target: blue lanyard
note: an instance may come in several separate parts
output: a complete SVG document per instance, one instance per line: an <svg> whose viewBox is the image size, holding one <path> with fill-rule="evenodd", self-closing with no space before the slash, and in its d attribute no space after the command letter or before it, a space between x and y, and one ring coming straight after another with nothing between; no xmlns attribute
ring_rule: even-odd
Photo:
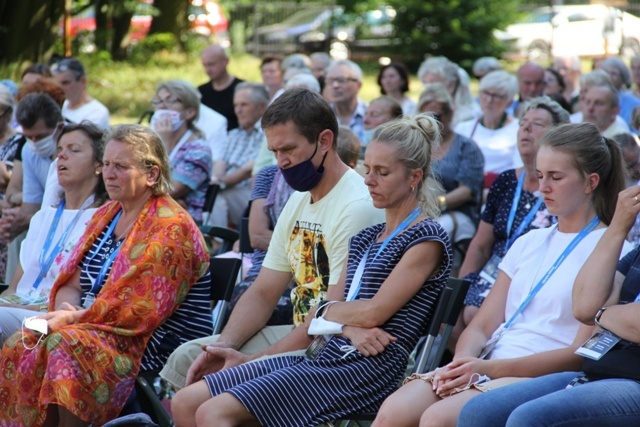
<svg viewBox="0 0 640 427"><path fill-rule="evenodd" d="M512 203L507 223L507 244L505 248L504 253L508 250L518 237L520 236L533 220L542 203L542 199L538 197L536 202L526 216L512 235L511 232L515 218L525 179L526 172L523 172L518 180L518 182Z"/></svg>
<svg viewBox="0 0 640 427"><path fill-rule="evenodd" d="M346 301L351 301L358 295L361 284L361 279L369 252L371 247L368 247L360 260L356 271L352 280L350 289L346 299ZM372 261L375 261L379 254L381 253L391 240L404 230L421 214L420 208L415 208L404 221L397 226L394 230L382 243L378 249Z"/></svg>
<svg viewBox="0 0 640 427"><path fill-rule="evenodd" d="M573 250L599 223L599 219L597 215L591 220L569 244L543 277L540 280L536 286L531 290L529 294L519 307L505 324L503 329L507 329L529 304L534 297L546 283ZM555 229L551 232L551 233L555 232Z"/></svg>
<svg viewBox="0 0 640 427"><path fill-rule="evenodd" d="M92 203L93 198L89 198L78 211L73 219L57 242L53 249L49 252L56 231L64 210L65 204L65 200L63 199L58 206L43 247L39 256L39 261L40 271L33 285L33 289L38 289L42 281L49 270L55 258L60 252L71 232L74 228L77 222L85 210L88 204ZM49 253L48 257L45 256Z"/></svg>
<svg viewBox="0 0 640 427"><path fill-rule="evenodd" d="M122 210L120 210L114 218L99 244L96 250L85 264L85 271L90 281L92 281L92 287L89 293L96 296L103 284L107 272L110 268L121 247L119 245L105 261L102 266L96 279L92 280L91 276L88 270L91 262L100 251L107 240L109 240L117 224L119 219L122 214Z"/></svg>

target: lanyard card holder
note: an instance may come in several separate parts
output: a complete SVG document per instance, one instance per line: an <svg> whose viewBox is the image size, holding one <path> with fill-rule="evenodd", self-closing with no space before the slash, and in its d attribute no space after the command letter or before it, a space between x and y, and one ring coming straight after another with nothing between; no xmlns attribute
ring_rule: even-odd
<svg viewBox="0 0 640 427"><path fill-rule="evenodd" d="M332 337L332 335L317 335L308 347L305 352L305 357L310 360L315 360L328 344Z"/></svg>
<svg viewBox="0 0 640 427"><path fill-rule="evenodd" d="M617 344L621 339L609 331L605 330L599 330L594 333L584 344L575 351L575 354L594 360L598 360L601 358Z"/></svg>

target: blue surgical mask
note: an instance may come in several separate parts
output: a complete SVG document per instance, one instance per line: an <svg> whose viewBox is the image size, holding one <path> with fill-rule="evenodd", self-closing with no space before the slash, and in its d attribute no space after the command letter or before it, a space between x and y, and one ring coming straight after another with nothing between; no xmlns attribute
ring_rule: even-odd
<svg viewBox="0 0 640 427"><path fill-rule="evenodd" d="M316 146L314 151L310 158L298 164L285 169L280 169L283 177L289 186L293 188L294 190L302 192L308 191L316 187L323 176L324 170L324 162L327 156L326 152L319 167L316 169L311 160L316 154L318 146L318 142L316 140Z"/></svg>

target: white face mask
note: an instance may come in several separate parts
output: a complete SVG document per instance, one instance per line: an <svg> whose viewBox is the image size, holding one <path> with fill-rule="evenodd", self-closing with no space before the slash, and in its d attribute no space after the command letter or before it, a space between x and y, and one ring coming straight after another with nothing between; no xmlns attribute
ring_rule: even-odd
<svg viewBox="0 0 640 427"><path fill-rule="evenodd" d="M178 130L186 120L181 119L181 114L175 111L164 109L159 110L155 111L153 115L150 123L152 127L155 131L158 121L168 115L172 123L172 131L174 132Z"/></svg>
<svg viewBox="0 0 640 427"><path fill-rule="evenodd" d="M55 154L56 150L56 143L52 134L35 142L29 139L26 139L31 146L36 154L41 157L49 159Z"/></svg>

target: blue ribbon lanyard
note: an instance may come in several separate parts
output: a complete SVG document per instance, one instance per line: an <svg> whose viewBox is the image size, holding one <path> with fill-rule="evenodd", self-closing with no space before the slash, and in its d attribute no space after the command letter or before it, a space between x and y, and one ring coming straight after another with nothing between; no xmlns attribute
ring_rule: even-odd
<svg viewBox="0 0 640 427"><path fill-rule="evenodd" d="M530 224L542 204L542 200L539 196L536 202L512 235L511 232L515 218L524 183L526 174L524 170L523 172L518 180L518 182L512 203L507 223L507 244L504 251L505 253Z"/></svg>
<svg viewBox="0 0 640 427"><path fill-rule="evenodd" d="M351 287L347 296L346 301L351 301L358 295L361 285L361 280L364 270L367 258L371 247L369 246L361 258L351 283ZM382 243L378 249L372 261L374 261L392 239L402 232L405 229L421 214L420 208L418 207L411 212Z"/></svg>
<svg viewBox="0 0 640 427"><path fill-rule="evenodd" d="M87 206L94 202L92 198L89 198L78 211L72 221L67 227L58 241L51 251L49 252L56 231L64 210L65 204L65 200L61 201L58 206L52 223L51 224L43 247L39 256L39 261L40 271L33 285L34 290L38 288L51 266L55 258L60 252L71 232L74 228ZM49 253L48 257L45 255Z"/></svg>
<svg viewBox="0 0 640 427"><path fill-rule="evenodd" d="M96 296L103 284L107 271L111 266L120 249L119 245L104 262L98 274L97 278L93 280L88 270L91 262L100 251L113 232L122 214L122 210L120 210L114 218L111 223L104 236L100 242L96 250L89 259L85 265L85 271L89 279L92 283L92 288L88 294Z"/></svg>
<svg viewBox="0 0 640 427"><path fill-rule="evenodd" d="M526 298L503 327L503 329L509 328L519 314L520 315L529 304L534 297L547 282L568 256L575 248L599 223L599 219L597 215L591 220L569 244L543 277L542 277L538 283L530 292Z"/></svg>

